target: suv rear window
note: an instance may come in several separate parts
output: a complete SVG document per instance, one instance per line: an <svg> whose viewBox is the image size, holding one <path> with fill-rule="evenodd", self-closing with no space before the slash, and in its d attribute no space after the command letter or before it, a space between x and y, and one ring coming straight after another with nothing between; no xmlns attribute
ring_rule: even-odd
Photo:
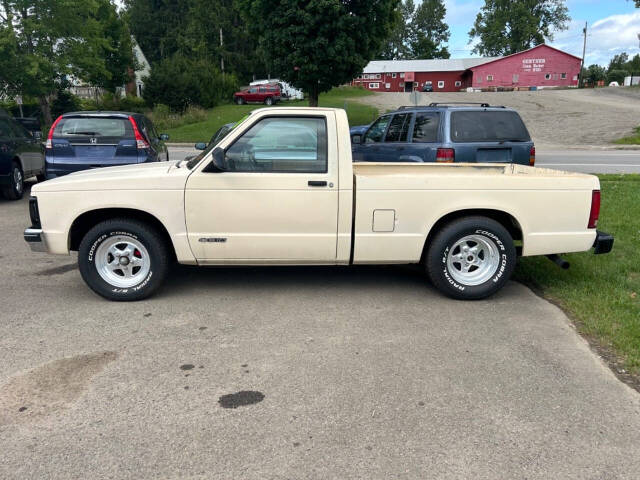
<svg viewBox="0 0 640 480"><path fill-rule="evenodd" d="M61 119L56 126L54 133L54 137L77 137L81 136L134 138L134 132L130 120L125 118L84 117L70 117Z"/></svg>
<svg viewBox="0 0 640 480"><path fill-rule="evenodd" d="M414 125L412 141L418 143L432 143L438 141L439 117L441 116L437 113L417 113Z"/></svg>
<svg viewBox="0 0 640 480"><path fill-rule="evenodd" d="M451 138L453 142L488 142L511 141L520 141L527 142L531 140L526 127L517 112L505 110L507 111L460 111L451 113Z"/></svg>

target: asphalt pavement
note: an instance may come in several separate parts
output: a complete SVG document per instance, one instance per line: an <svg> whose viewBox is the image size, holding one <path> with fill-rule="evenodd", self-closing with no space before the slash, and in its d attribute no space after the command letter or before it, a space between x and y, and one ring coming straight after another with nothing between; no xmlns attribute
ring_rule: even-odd
<svg viewBox="0 0 640 480"><path fill-rule="evenodd" d="M416 267L214 268L176 267L164 288L154 298L134 303L111 303L93 294L82 282L73 257L32 253L21 238L28 221L27 197L20 202L0 202L0 478L97 479L426 479L637 479L640 471L640 395L620 382L576 333L563 312L514 281L492 299L473 302L455 301L439 296Z"/></svg>
<svg viewBox="0 0 640 480"><path fill-rule="evenodd" d="M586 173L640 173L640 150L591 149L579 150L572 149L558 150L537 149L536 160L536 166ZM179 160L191 155L195 155L199 152L187 145L169 147L170 160Z"/></svg>

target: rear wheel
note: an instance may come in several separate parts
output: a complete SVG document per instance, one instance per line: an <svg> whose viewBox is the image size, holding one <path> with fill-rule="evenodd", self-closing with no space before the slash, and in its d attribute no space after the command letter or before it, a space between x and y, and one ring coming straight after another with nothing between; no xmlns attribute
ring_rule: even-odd
<svg viewBox="0 0 640 480"><path fill-rule="evenodd" d="M426 270L434 286L446 295L458 299L481 299L490 296L504 286L514 270L516 262L516 252L512 237L500 223L485 217L466 217L454 221L444 226L435 236L431 242L425 260Z"/></svg>
<svg viewBox="0 0 640 480"><path fill-rule="evenodd" d="M271 106L273 103L273 98L271 97L267 97L264 101L265 104L269 106Z"/></svg>
<svg viewBox="0 0 640 480"><path fill-rule="evenodd" d="M10 183L8 186L4 187L2 191L5 198L12 200L17 200L23 197L24 191L24 175L22 170L18 162L13 161L11 167L9 179Z"/></svg>
<svg viewBox="0 0 640 480"><path fill-rule="evenodd" d="M170 257L167 244L161 234L147 224L136 220L122 219L114 219L102 222L91 229L84 237L79 247L78 262L81 275L90 288L107 299L119 301L131 301L146 298L159 288L167 275Z"/></svg>
<svg viewBox="0 0 640 480"><path fill-rule="evenodd" d="M244 104L244 99L241 97L236 97L235 99L235 103L238 105L240 105Z"/></svg>

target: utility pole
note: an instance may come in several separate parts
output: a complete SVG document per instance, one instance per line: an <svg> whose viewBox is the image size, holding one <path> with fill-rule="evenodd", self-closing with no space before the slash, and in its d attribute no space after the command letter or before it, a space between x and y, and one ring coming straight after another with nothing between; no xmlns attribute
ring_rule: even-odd
<svg viewBox="0 0 640 480"><path fill-rule="evenodd" d="M583 51L582 55L581 68L579 78L579 88L582 88L584 85L583 77L584 71L584 64L586 48L587 32L587 22L585 22L585 26L583 30L584 39L583 44Z"/></svg>
<svg viewBox="0 0 640 480"><path fill-rule="evenodd" d="M225 80L225 78L224 59L223 54L223 32L221 27L219 31L220 41L220 54L221 68L223 80L223 84Z"/></svg>

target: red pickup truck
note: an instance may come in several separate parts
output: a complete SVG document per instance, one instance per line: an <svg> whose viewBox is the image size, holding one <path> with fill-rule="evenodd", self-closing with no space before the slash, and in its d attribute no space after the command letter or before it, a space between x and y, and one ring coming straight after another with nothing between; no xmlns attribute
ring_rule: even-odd
<svg viewBox="0 0 640 480"><path fill-rule="evenodd" d="M239 105L246 103L263 103L267 105L272 105L281 100L281 90L278 84L267 84L263 85L258 85L249 87L238 92L234 93L234 102Z"/></svg>

